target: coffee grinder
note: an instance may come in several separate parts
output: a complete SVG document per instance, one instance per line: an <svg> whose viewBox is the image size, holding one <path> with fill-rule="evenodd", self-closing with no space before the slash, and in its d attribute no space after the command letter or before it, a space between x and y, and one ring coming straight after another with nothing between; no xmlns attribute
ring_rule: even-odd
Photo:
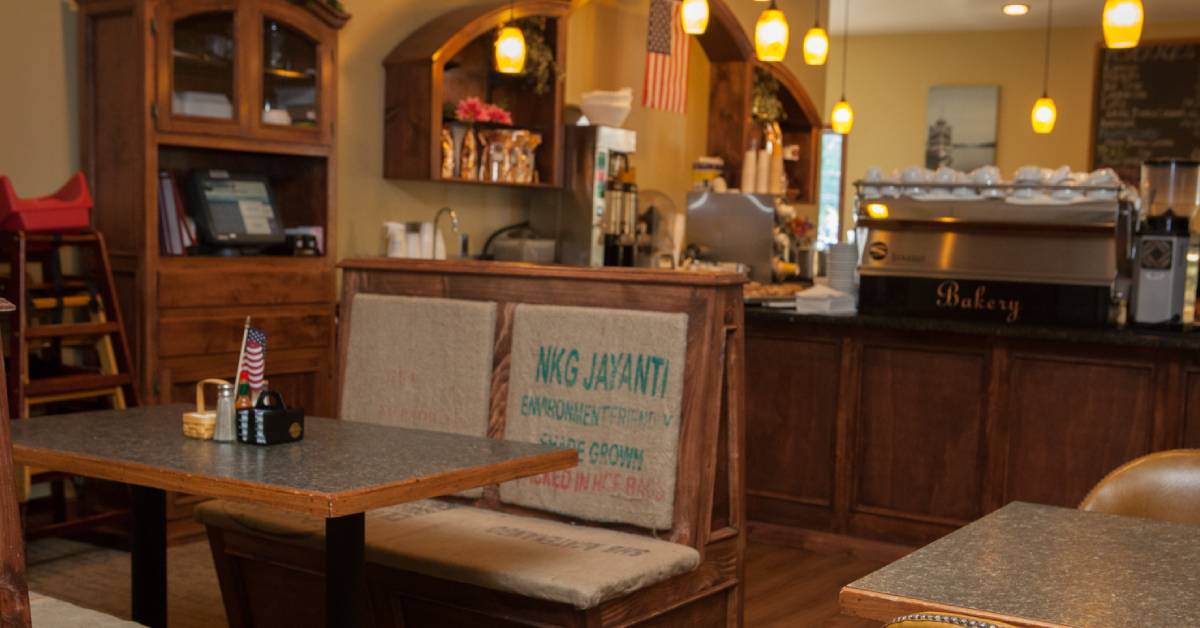
<svg viewBox="0 0 1200 628"><path fill-rule="evenodd" d="M1195 288L1187 290L1189 270L1190 225L1200 205L1200 162L1180 159L1155 159L1144 162L1141 172L1141 207L1135 244L1135 255L1131 315L1135 324L1157 326L1181 326L1185 321L1185 310L1190 311L1195 298Z"/></svg>

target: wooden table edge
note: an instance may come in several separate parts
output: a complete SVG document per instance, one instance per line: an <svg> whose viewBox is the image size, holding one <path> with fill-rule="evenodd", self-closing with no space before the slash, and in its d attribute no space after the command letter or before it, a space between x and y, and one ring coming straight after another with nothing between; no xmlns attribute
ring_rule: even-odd
<svg viewBox="0 0 1200 628"><path fill-rule="evenodd" d="M416 480L408 480L334 493L316 491L308 492L240 479L199 476L183 471L74 453L66 453L13 443L14 463L129 484L254 504L266 505L327 518L360 513L375 508L449 494L476 487L573 467L577 465L577 451L571 448L509 460L497 465L501 473L490 474L486 482L473 481L482 468L495 468L491 465L471 467L437 474Z"/></svg>
<svg viewBox="0 0 1200 628"><path fill-rule="evenodd" d="M578 458L576 449L560 449L548 453L522 457L497 464L469 467L427 476L419 479L378 485L332 494L329 511L324 516L337 517L408 502L447 495L474 488L576 467ZM479 482L474 479L486 469L487 481Z"/></svg>
<svg viewBox="0 0 1200 628"><path fill-rule="evenodd" d="M851 616L886 622L899 616L924 612L938 612L965 615L978 619L1001 622L1024 628L1071 628L1067 625L1011 616L972 608L958 606L932 601L889 594L848 586L844 586L839 593L839 605L843 613Z"/></svg>

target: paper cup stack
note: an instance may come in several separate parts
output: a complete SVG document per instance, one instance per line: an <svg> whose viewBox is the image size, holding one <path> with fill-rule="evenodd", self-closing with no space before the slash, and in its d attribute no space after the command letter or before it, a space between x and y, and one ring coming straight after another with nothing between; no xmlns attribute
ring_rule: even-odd
<svg viewBox="0 0 1200 628"><path fill-rule="evenodd" d="M857 245L850 243L837 243L830 248L829 261L829 284L831 288L842 292L853 293L855 273L857 264Z"/></svg>

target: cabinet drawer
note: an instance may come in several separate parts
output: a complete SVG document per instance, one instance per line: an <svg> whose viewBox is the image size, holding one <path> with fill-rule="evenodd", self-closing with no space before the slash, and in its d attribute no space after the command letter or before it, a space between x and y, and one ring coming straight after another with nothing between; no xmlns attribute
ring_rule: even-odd
<svg viewBox="0 0 1200 628"><path fill-rule="evenodd" d="M332 270L323 268L301 269L274 268L257 270L243 267L238 269L173 271L159 273L158 305L163 308L190 307L214 307L240 305L272 305L310 303L332 303L334 294L334 278Z"/></svg>
<svg viewBox="0 0 1200 628"><path fill-rule="evenodd" d="M334 324L331 308L278 308L265 315L252 312L233 312L216 316L164 317L159 321L159 357L193 356L234 353L240 350L246 314L252 315L252 325L264 330L268 337L268 351L307 348L326 348L331 350Z"/></svg>

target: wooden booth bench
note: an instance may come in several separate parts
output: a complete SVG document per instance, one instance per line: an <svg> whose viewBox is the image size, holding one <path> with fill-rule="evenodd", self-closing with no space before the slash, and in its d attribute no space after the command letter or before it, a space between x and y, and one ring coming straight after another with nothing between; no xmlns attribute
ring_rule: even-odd
<svg viewBox="0 0 1200 628"><path fill-rule="evenodd" d="M579 467L458 495L369 512L365 523L369 612L376 626L741 626L745 537L743 461L743 319L740 275L623 269L586 269L501 263L368 259L344 262L339 371L340 418L572 447L579 451ZM200 505L196 516L206 525L231 627L319 625L322 617L322 521L223 500Z"/></svg>

